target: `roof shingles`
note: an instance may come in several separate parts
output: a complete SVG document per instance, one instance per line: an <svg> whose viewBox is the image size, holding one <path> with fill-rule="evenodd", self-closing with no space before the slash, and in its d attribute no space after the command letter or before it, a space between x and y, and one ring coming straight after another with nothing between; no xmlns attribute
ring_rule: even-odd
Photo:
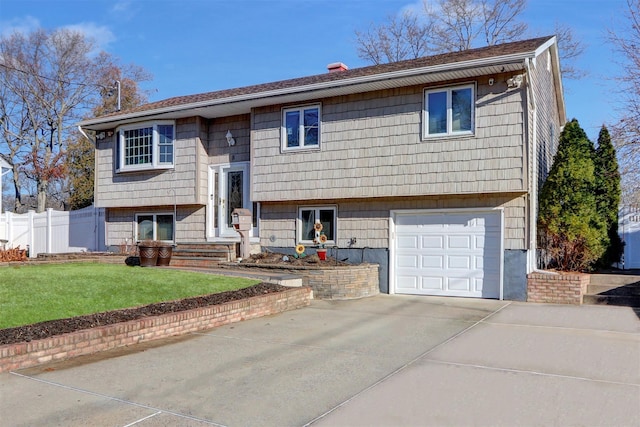
<svg viewBox="0 0 640 427"><path fill-rule="evenodd" d="M146 104L124 111L109 114L102 117L112 117L124 114L128 114L222 99L245 95L257 94L283 89L299 87L328 82L395 72L400 71L489 58L532 52L550 39L550 37L538 38L457 52L448 53L424 57L415 59L351 69L345 71L326 73L305 77L210 92L176 97Z"/></svg>

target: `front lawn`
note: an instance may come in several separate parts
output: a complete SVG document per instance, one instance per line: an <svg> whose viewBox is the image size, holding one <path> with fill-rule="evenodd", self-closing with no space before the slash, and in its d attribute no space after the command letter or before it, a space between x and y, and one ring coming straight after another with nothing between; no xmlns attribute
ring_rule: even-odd
<svg viewBox="0 0 640 427"><path fill-rule="evenodd" d="M164 269L129 267L122 265L91 263L71 263L67 264L32 265L0 268L0 329L118 309L127 308L161 302L246 288L260 282L256 280Z"/></svg>

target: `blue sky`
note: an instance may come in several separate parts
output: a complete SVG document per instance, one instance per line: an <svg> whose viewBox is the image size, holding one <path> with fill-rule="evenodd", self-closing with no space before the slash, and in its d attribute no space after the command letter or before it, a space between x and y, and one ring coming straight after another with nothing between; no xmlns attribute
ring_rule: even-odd
<svg viewBox="0 0 640 427"><path fill-rule="evenodd" d="M419 0L105 0L0 0L0 33L17 29L27 31L39 26L45 28L72 27L83 31L95 38L101 48L120 58L123 63L134 63L143 67L154 76L144 87L151 90L150 101L177 96L323 73L329 63L340 61L352 68L369 65L358 58L354 41L354 29L366 29L370 22L381 23L388 14L397 14L405 8L420 4ZM555 22L568 24L587 47L578 65L589 74L578 81L564 81L568 118L577 118L590 137L595 139L601 125L616 120L616 83L612 78L620 73L612 47L606 41L606 31L622 22L625 0L529 0L524 19L529 24L531 36L552 34Z"/></svg>

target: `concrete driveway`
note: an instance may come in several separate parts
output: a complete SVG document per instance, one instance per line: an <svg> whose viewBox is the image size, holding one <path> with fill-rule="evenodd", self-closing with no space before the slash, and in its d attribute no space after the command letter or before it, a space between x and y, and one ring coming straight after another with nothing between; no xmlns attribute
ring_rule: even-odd
<svg viewBox="0 0 640 427"><path fill-rule="evenodd" d="M222 327L200 334L0 375L0 426L300 426L307 425L328 426L567 425L640 426L640 319L631 308L598 306L560 306L471 299L382 295L357 301L314 301L311 307Z"/></svg>

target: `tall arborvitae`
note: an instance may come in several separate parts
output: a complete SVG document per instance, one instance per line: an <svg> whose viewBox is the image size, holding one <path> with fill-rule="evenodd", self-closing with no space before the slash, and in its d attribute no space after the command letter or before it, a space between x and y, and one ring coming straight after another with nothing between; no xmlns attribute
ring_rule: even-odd
<svg viewBox="0 0 640 427"><path fill-rule="evenodd" d="M620 176L615 149L613 145L607 128L603 126L600 131L598 139L598 146L594 160L596 177L596 200L598 213L606 222L608 238L609 242L605 251L598 263L600 267L609 267L614 263L619 262L623 251L623 245L618 233L618 213L621 196L621 191Z"/></svg>
<svg viewBox="0 0 640 427"><path fill-rule="evenodd" d="M574 119L566 124L560 136L558 150L548 178L543 186L540 194L538 226L539 230L539 247L546 250L551 263L548 267L566 271L582 271L590 269L603 254L607 243L606 222L598 215L595 191L596 185L594 157L595 153L594 147L577 121Z"/></svg>

